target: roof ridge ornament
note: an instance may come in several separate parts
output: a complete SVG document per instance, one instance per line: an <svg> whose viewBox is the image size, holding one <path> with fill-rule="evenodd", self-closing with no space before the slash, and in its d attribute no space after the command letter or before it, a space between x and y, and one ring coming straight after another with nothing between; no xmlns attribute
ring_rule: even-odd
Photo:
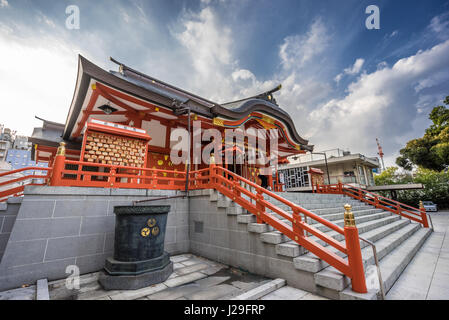
<svg viewBox="0 0 449 320"><path fill-rule="evenodd" d="M278 91L282 88L282 84L279 84L279 85L272 89L258 95L253 98L255 98L262 99L270 102L278 106L278 104L276 100L273 95L273 93Z"/></svg>

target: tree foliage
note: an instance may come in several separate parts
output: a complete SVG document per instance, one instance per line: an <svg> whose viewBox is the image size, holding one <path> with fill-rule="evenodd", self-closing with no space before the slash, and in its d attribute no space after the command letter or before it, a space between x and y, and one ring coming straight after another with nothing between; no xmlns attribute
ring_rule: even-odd
<svg viewBox="0 0 449 320"><path fill-rule="evenodd" d="M428 118L432 121L432 125L426 129L424 136L421 138L410 140L403 149L400 150L400 155L396 160L396 164L407 170L411 170L414 165L424 168L439 171L443 170L449 167L449 109L445 106L438 106L433 108ZM449 105L449 97L448 95L444 101L444 104Z"/></svg>
<svg viewBox="0 0 449 320"><path fill-rule="evenodd" d="M423 168L419 168L413 176L410 174L401 174L397 173L399 167L389 167L380 174L374 177L376 185L406 184L409 183L422 183L425 189L409 190L401 190L397 192L397 200L404 203L417 207L420 200L425 201L432 201L437 204L441 208L449 208L449 172L439 172ZM389 197L389 192L380 192L385 196Z"/></svg>

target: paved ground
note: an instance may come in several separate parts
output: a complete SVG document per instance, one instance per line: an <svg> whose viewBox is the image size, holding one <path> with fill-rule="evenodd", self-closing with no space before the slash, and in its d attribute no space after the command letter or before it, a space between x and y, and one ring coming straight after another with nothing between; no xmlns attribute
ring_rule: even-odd
<svg viewBox="0 0 449 320"><path fill-rule="evenodd" d="M438 299L449 300L449 211L440 211L431 215L434 227L434 231L427 240L387 294L386 298L390 300L433 300Z"/></svg>
<svg viewBox="0 0 449 320"><path fill-rule="evenodd" d="M174 300L178 299L187 300L204 300L229 299L272 281L269 279L255 275L233 268L190 254L184 254L171 257L174 264L174 273L163 283L136 290L122 290L106 291L101 288L98 282L99 272L84 275L80 277L80 289L66 289L65 279L49 282L49 288L50 300ZM326 299L305 291L285 286L259 299L264 300L315 300ZM29 287L0 292L0 300L35 300L36 285Z"/></svg>
<svg viewBox="0 0 449 320"><path fill-rule="evenodd" d="M98 273L85 274L80 278L80 290L68 290L65 285L65 279L51 282L49 284L50 299L105 300L132 300L139 299L162 300L185 299L189 300L218 299L229 299L270 281L270 279L248 273L190 254L184 254L171 257L174 264L174 273L163 283L137 290L115 291L103 291L98 282ZM387 295L388 300L411 300L440 299L449 300L449 211L441 211L431 214L435 230L427 240L407 267ZM325 299L308 292L290 287L285 286L264 296L261 300L294 300ZM0 292L0 300L35 300L35 286Z"/></svg>
<svg viewBox="0 0 449 320"><path fill-rule="evenodd" d="M192 254L184 254L171 257L174 264L174 272L165 282L138 290L114 291L104 291L97 282L98 272L81 276L80 290L68 290L65 285L65 280L54 281L49 283L50 299L66 300L66 299L89 300L202 300L230 299L247 291L271 281L271 279L247 273ZM304 291L292 288L288 291L289 299L319 299L319 297ZM272 299L287 299L283 290L276 295L272 295Z"/></svg>

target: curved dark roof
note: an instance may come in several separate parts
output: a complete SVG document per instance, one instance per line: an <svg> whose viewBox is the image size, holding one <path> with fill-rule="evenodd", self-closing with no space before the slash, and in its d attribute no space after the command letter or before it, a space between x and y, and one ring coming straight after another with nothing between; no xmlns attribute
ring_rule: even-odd
<svg viewBox="0 0 449 320"><path fill-rule="evenodd" d="M89 84L92 79L99 81L119 90L142 99L151 103L171 109L175 109L177 105L184 104L197 114L211 118L216 117L222 117L234 120L239 120L255 111L262 112L282 121L286 126L293 140L307 150L313 150L313 146L308 145L308 141L300 137L290 116L276 104L275 100L272 96L272 92L279 90L280 86L272 90L256 96L232 102L221 104L216 103L184 90L139 72L111 58L113 62L119 64L120 68L119 72L112 71L108 72L79 55L78 75L77 83L65 126L63 137L68 140L74 127L89 88Z"/></svg>
<svg viewBox="0 0 449 320"><path fill-rule="evenodd" d="M280 120L285 123L293 139L297 141L304 149L312 151L314 146L308 144L308 140L301 138L295 128L295 126L289 114L275 104L265 100L257 98L250 98L215 106L211 108L213 113L220 114L232 120L238 120L248 116L251 112L262 112Z"/></svg>

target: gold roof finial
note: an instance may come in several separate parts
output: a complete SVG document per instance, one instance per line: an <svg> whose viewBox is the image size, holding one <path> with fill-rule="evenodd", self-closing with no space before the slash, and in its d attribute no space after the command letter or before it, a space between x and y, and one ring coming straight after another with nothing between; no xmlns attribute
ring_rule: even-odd
<svg viewBox="0 0 449 320"><path fill-rule="evenodd" d="M355 219L352 210L352 206L349 204L345 204L344 207L345 211L344 216L344 226L351 226L355 227Z"/></svg>
<svg viewBox="0 0 449 320"><path fill-rule="evenodd" d="M214 153L211 153L210 156L210 164L215 164L215 160Z"/></svg>
<svg viewBox="0 0 449 320"><path fill-rule="evenodd" d="M59 155L65 156L66 149L65 147L66 143L64 142L60 142L59 147L58 147L56 155L58 156Z"/></svg>

